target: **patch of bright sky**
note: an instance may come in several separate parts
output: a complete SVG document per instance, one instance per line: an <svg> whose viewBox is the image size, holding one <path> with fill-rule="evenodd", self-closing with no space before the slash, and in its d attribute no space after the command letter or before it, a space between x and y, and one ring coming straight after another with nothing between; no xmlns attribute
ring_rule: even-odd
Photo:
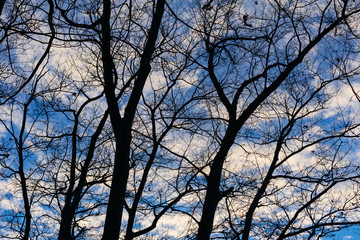
<svg viewBox="0 0 360 240"><path fill-rule="evenodd" d="M360 238L360 227L356 226L352 227L350 227L339 231L334 233L334 236L328 236L321 239L323 240L359 240Z"/></svg>
<svg viewBox="0 0 360 240"><path fill-rule="evenodd" d="M327 118L335 114L336 110L339 109L345 109L347 108L351 110L351 115L348 116L351 118L356 117L357 120L360 120L359 117L360 102L356 99L353 92L351 88L348 84L343 84L341 88L339 93L335 97L331 99L328 106L329 108L324 117L325 118ZM354 90L355 89L360 89L360 83L353 83Z"/></svg>

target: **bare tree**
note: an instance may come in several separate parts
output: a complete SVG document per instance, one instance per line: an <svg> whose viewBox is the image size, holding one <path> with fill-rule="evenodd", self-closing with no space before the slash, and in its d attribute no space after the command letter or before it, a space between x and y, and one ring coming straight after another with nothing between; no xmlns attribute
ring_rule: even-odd
<svg viewBox="0 0 360 240"><path fill-rule="evenodd" d="M199 14L200 27L196 30L204 40L203 45L206 50L203 60L197 60L198 64L206 71L216 94L216 104L221 104L219 116L224 119L223 131L220 135L218 148L210 163L210 173L206 176L207 188L198 232L197 239L209 239L212 230L218 204L227 194L232 193L232 187L222 192L220 189L225 163L230 150L236 141L241 135L246 125L257 113L271 96L282 89L283 84L291 84L290 80L295 74L300 82L302 78L298 71L311 74L313 67L308 61L317 61L315 47L324 47L335 38L332 34L335 30L339 31L343 30L351 32L351 19L359 13L359 6L347 1L341 2L329 1L322 7L315 5L305 5L301 2L288 2L284 3L276 1L262 4L263 10L257 12L258 2L254 3L253 7L234 1L224 3L212 3L212 7L201 8ZM278 139L279 145L274 149L275 153L273 163L259 183L258 188L244 217L244 226L237 230L242 239L248 239L252 228L254 211L258 209L260 199L264 196L274 170L278 163L278 155L284 140L283 136ZM308 25L307 21L314 18L302 11L311 6L317 6L310 10L311 14L317 16L315 27ZM280 134L286 134L292 127L291 121L286 129L279 129ZM314 77L324 78L321 73L322 69L315 69ZM235 12L243 12L243 17L239 13L236 17ZM253 11L252 17L246 11ZM340 74L337 79L344 78ZM341 58L335 58L338 63ZM285 35L289 39L282 39Z"/></svg>
<svg viewBox="0 0 360 240"><path fill-rule="evenodd" d="M32 220L31 206L34 202L36 186L29 182L35 170L29 167L32 163L33 157L31 153L35 148L31 143L31 138L29 134L34 128L35 123L40 113L31 114L33 103L38 96L38 89L40 82L46 71L47 58L55 36L54 27L52 21L54 11L53 6L45 4L47 2L35 2L31 5L27 3L14 2L7 4L7 10L1 14L1 40L0 38L1 65L0 74L1 78L0 93L1 103L4 107L2 113L1 122L6 134L2 144L3 158L1 163L2 169L1 174L4 179L14 180L14 184L21 190L23 209L17 212L5 211L3 216L7 222L11 217L12 219L9 224L14 233L10 233L6 231L2 232L1 236L5 238L11 238L28 239L35 234L36 230L31 230ZM25 42L35 44L42 44L45 46L37 56L30 47L25 46L21 46ZM38 8L48 8L46 14L39 13L36 19L34 16ZM34 63L24 64L18 59L24 58ZM0 13L2 12L5 2L3 0L0 5ZM39 30L40 26L49 32L45 34ZM7 198L12 199L12 194L9 194ZM14 124L15 121L20 124Z"/></svg>

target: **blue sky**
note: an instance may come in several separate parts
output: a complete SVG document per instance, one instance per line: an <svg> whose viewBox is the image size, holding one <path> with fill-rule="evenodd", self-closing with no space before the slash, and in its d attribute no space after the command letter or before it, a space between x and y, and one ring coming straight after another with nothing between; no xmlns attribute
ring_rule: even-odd
<svg viewBox="0 0 360 240"><path fill-rule="evenodd" d="M360 227L351 227L353 228L344 229L336 233L334 237L325 237L324 240L359 240L360 238Z"/></svg>

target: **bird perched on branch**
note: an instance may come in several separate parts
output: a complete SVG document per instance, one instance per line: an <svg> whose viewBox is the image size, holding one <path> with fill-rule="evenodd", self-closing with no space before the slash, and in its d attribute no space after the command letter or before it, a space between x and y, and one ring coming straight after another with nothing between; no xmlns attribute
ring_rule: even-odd
<svg viewBox="0 0 360 240"><path fill-rule="evenodd" d="M221 198L225 197L231 193L232 191L233 193L234 187L230 187L230 188L226 190L221 192Z"/></svg>
<svg viewBox="0 0 360 240"><path fill-rule="evenodd" d="M213 0L211 0L205 4L202 8L204 10L211 10L212 8L211 3L212 5Z"/></svg>
<svg viewBox="0 0 360 240"><path fill-rule="evenodd" d="M245 14L243 17L243 19L245 26L252 27L252 25L248 23L248 16L249 18L248 14Z"/></svg>

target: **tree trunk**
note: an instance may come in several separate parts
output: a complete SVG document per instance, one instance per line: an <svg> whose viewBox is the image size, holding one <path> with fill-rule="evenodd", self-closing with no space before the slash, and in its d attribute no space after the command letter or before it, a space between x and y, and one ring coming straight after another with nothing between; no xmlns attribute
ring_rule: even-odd
<svg viewBox="0 0 360 240"><path fill-rule="evenodd" d="M122 214L125 198L126 187L129 173L129 161L130 145L132 137L131 135L133 120L135 116L137 106L139 101L147 78L151 69L150 63L155 46L162 17L164 10L165 0L159 0L156 5L156 9L152 21L151 27L149 31L148 38L142 55L138 72L138 76L134 83L134 86L127 105L125 109L124 117L121 118L115 94L115 88L113 80L113 65L110 46L111 39L110 30L110 0L104 0L103 5L102 36L102 58L104 71L105 93L106 98L109 108L110 118L114 133L116 142L115 160L111 187L102 240L118 240L120 233L120 228L122 220Z"/></svg>
<svg viewBox="0 0 360 240"><path fill-rule="evenodd" d="M31 215L29 197L28 198L27 180L25 176L24 169L24 141L23 137L25 132L28 107L33 99L33 96L31 96L27 103L24 106L24 110L23 115L22 124L19 136L19 145L18 149L19 165L18 173L20 177L21 188L25 214L25 225L24 234L21 240L25 240L29 239L31 226Z"/></svg>
<svg viewBox="0 0 360 240"><path fill-rule="evenodd" d="M0 16L1 16L3 8L5 4L5 0L0 0Z"/></svg>
<svg viewBox="0 0 360 240"><path fill-rule="evenodd" d="M221 180L221 175L224 163L227 155L234 141L237 134L237 130L232 126L233 124L229 123L229 126L223 140L223 144L221 146L212 163L210 173L207 179L207 190L203 207L202 216L199 225L197 240L208 240L212 231L213 225L216 209L218 204L221 199L221 194L219 189Z"/></svg>
<svg viewBox="0 0 360 240"><path fill-rule="evenodd" d="M76 209L77 209L80 201L82 197L82 192L84 187L86 183L86 179L89 167L94 155L96 148L96 143L98 138L101 133L106 122L108 117L108 111L106 111L99 124L94 134L92 135L87 155L83 166L81 170L79 181L76 188L70 193L66 195L65 202L61 215L60 229L59 231L58 240L67 240L71 239L71 231L72 221L74 218Z"/></svg>
<svg viewBox="0 0 360 240"><path fill-rule="evenodd" d="M61 218L60 227L59 231L58 240L67 240L71 239L71 225L73 217L71 214L70 210L70 206L64 206L64 207L61 213Z"/></svg>

